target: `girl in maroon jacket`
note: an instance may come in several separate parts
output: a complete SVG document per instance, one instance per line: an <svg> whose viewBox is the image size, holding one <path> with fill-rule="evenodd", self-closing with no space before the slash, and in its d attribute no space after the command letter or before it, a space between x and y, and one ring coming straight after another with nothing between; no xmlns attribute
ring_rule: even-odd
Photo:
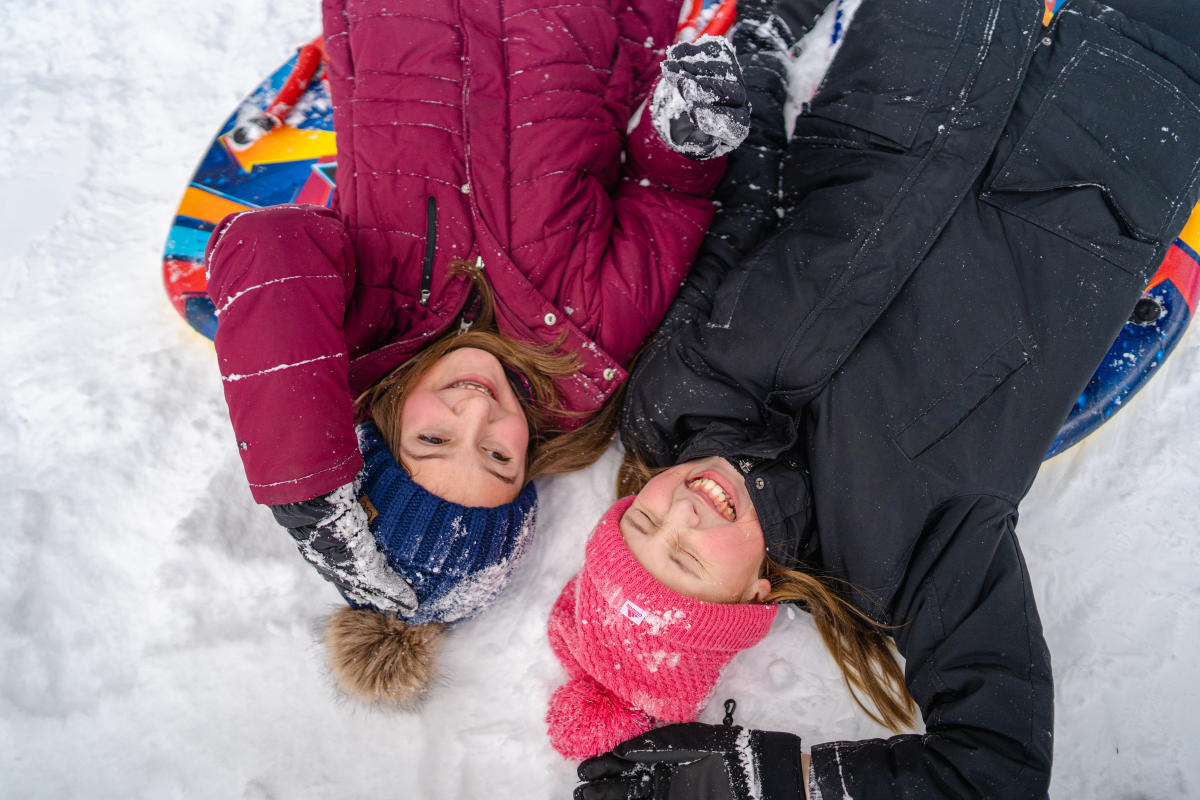
<svg viewBox="0 0 1200 800"><path fill-rule="evenodd" d="M584 467L604 451L614 426L611 401L636 350L661 319L694 256L712 214L710 195L724 168L721 156L744 138L749 114L737 64L723 39L676 46L662 61L678 20L679 0L613 0L566 6L546 0L433 2L414 0L324 0L324 35L338 144L338 189L332 209L286 205L241 213L223 220L208 244L209 292L220 315L216 346L230 416L252 493L292 533L302 554L354 606L335 617L328 631L335 671L345 688L373 700L405 701L418 694L428 678L429 652L442 624L469 617L496 597L528 541L537 507L534 476ZM647 114L637 109L653 93Z"/></svg>

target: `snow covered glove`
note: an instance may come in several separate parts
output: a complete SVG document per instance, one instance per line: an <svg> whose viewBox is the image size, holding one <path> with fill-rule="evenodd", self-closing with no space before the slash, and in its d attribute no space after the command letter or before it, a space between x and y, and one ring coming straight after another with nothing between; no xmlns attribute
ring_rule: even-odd
<svg viewBox="0 0 1200 800"><path fill-rule="evenodd" d="M746 66L760 52L772 53L782 62L795 47L800 38L810 30L814 22L831 4L826 0L791 0L785 4L773 0L738 0L737 21L729 33L730 41Z"/></svg>
<svg viewBox="0 0 1200 800"><path fill-rule="evenodd" d="M750 109L745 84L732 45L723 37L703 36L694 43L679 43L671 46L661 67L662 77L651 99L650 111L655 128L666 143L673 149L694 160L704 160L724 155L739 146L749 133Z"/></svg>
<svg viewBox="0 0 1200 800"><path fill-rule="evenodd" d="M269 506L276 521L287 529L296 542L301 555L355 607L366 607L393 617L407 618L415 612L418 604L416 595L409 583L390 567L369 528L366 513L358 502L352 482L324 496L301 502Z"/></svg>
<svg viewBox="0 0 1200 800"><path fill-rule="evenodd" d="M579 779L585 782L574 790L574 800L803 800L805 777L802 773L800 739L792 734L747 730L740 726L685 723L659 728L620 744L612 752L583 761L578 770Z"/></svg>

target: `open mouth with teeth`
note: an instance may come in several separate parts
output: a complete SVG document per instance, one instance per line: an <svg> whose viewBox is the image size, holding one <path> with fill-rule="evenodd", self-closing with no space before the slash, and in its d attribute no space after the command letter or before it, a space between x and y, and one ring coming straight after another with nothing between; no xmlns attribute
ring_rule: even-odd
<svg viewBox="0 0 1200 800"><path fill-rule="evenodd" d="M720 484L708 477L702 476L691 479L686 485L689 489L703 495L709 499L719 514L731 522L736 521L736 509L733 499Z"/></svg>
<svg viewBox="0 0 1200 800"><path fill-rule="evenodd" d="M488 386L473 380L465 379L453 383L446 387L448 389L470 389L481 393L492 399L496 399L494 393Z"/></svg>

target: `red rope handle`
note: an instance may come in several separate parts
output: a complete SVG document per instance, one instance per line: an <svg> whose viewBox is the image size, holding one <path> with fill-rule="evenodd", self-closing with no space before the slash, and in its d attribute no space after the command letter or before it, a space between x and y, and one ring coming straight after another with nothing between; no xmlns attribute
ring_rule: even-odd
<svg viewBox="0 0 1200 800"><path fill-rule="evenodd" d="M323 37L319 36L300 49L295 66L274 99L266 109L264 115L271 118L278 124L282 124L307 89L324 60Z"/></svg>
<svg viewBox="0 0 1200 800"><path fill-rule="evenodd" d="M692 0L691 6L685 18L677 28L676 38L677 42L680 34L686 29L690 27L694 29L699 16L703 8L704 0Z"/></svg>
<svg viewBox="0 0 1200 800"><path fill-rule="evenodd" d="M712 18L698 36L711 35L718 36L726 33L735 21L736 17L736 0L724 0Z"/></svg>

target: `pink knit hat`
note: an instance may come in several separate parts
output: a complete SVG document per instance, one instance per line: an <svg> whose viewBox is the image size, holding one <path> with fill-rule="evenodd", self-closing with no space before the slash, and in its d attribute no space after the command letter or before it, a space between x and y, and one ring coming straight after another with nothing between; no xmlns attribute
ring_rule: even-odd
<svg viewBox="0 0 1200 800"><path fill-rule="evenodd" d="M738 651L752 646L766 636L777 609L774 605L711 603L688 598L658 583L638 562L623 541L618 522L634 500L633 496L621 499L602 517L587 545L584 567L565 587L552 610L548 628L551 647L568 672L570 681L555 691L546 714L552 746L565 757L577 760L604 753L624 740L664 724L696 720L723 669Z"/></svg>

